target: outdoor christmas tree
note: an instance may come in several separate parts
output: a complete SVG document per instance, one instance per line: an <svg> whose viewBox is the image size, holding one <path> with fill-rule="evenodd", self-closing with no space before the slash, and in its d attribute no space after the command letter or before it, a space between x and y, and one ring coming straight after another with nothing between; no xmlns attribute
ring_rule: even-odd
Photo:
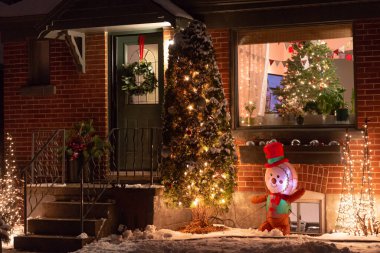
<svg viewBox="0 0 380 253"><path fill-rule="evenodd" d="M278 112L282 115L302 115L306 112L322 114L330 114L336 109L342 106L344 102L343 97L343 89L336 74L336 70L331 57L333 54L324 41L304 41L292 43L289 49L292 54L291 58L287 60L287 70L281 83L279 88L272 90L280 102L277 108Z"/></svg>
<svg viewBox="0 0 380 253"><path fill-rule="evenodd" d="M192 21L188 27L175 35L174 44L170 46L168 69L166 73L167 84L165 88L164 115L162 162L163 181L165 188L165 194L170 203L178 206L189 207L196 207L198 211L205 207L209 210L226 210L230 202L235 185L236 174L234 164L236 157L235 149L231 133L230 120L220 75L215 59L215 54L210 36L206 32L206 26L198 21ZM207 216L204 212L198 215L205 217L193 217L193 219L200 219L207 223Z"/></svg>
<svg viewBox="0 0 380 253"><path fill-rule="evenodd" d="M14 156L13 143L12 137L7 132L6 136L5 159L5 171L4 175L0 179L0 215L5 222L13 229L15 225L19 224L22 216L23 201L21 187L20 177L17 172L15 164Z"/></svg>
<svg viewBox="0 0 380 253"><path fill-rule="evenodd" d="M358 231L357 226L356 212L357 208L356 203L354 192L353 175L354 166L351 154L350 144L351 137L346 130L345 141L343 148L343 154L342 158L344 166L344 170L342 184L342 190L340 198L340 203L335 227L336 231L340 232L344 232L356 235Z"/></svg>

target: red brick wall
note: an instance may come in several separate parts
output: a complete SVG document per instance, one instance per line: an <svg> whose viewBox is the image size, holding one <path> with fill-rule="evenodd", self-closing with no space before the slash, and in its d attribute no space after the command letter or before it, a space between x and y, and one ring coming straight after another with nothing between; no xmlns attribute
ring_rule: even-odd
<svg viewBox="0 0 380 253"><path fill-rule="evenodd" d="M213 45L215 50L217 63L221 76L225 94L225 96L229 104L231 99L230 78L230 53L229 49L230 39L230 34L228 29L213 29L208 31L212 38Z"/></svg>
<svg viewBox="0 0 380 253"><path fill-rule="evenodd" d="M4 78L4 119L5 131L10 132L14 138L15 156L19 165L24 165L26 161L30 159L32 132L39 129L71 128L73 123L87 119L93 119L96 128L103 136L107 131L107 63L107 41L105 35L87 35L86 40L86 73L82 74L77 72L68 48L64 41L50 41L50 74L51 84L56 86L56 94L51 96L21 96L20 91L21 87L27 85L28 77L28 54L26 42L8 43L4 44L4 63L5 67Z"/></svg>
<svg viewBox="0 0 380 253"><path fill-rule="evenodd" d="M358 124L361 127L366 117L370 120L369 125L369 135L371 153L372 157L371 162L373 169L373 180L375 193L380 194L380 28L380 19L373 19L354 22L354 43L355 65L355 83L357 90L357 98Z"/></svg>

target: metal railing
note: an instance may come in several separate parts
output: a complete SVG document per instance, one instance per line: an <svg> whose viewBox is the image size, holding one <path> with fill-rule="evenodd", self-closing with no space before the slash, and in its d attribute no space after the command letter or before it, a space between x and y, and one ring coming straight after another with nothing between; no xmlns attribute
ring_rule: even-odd
<svg viewBox="0 0 380 253"><path fill-rule="evenodd" d="M134 178L139 177L139 181L148 182L153 185L154 178L159 176L158 167L161 148L161 136L162 132L160 128L116 128L111 130L108 136L109 146L108 152L100 159L91 158L85 161L80 169L80 190L81 194L80 213L81 230L83 233L84 221L91 210L102 197L106 190L115 183L120 184L121 172L125 172L124 177ZM85 202L90 203L85 213L84 206ZM113 175L113 172L116 172L116 179Z"/></svg>
<svg viewBox="0 0 380 253"><path fill-rule="evenodd" d="M109 143L109 148L105 154L100 158L89 157L86 161L69 161L66 165L65 152L65 130L61 129L54 132L45 132L41 131L33 134L32 160L28 164L23 170L24 178L24 225L25 235L28 231L27 219L51 190L57 182L68 183L73 183L73 177L66 177L68 172L76 173L77 179L74 183L80 183L80 212L81 232L83 232L83 227L84 221L94 206L102 197L106 190L116 184L120 184L124 180L130 180L135 183L148 183L153 184L155 179L160 177L159 167L161 150L162 131L161 128L116 128L111 130L107 138ZM84 207L84 203L89 203L85 211Z"/></svg>
<svg viewBox="0 0 380 253"><path fill-rule="evenodd" d="M131 179L135 182L147 183L154 184L154 179L158 179L160 176L159 166L161 154L162 133L162 129L157 127L151 127L149 128L117 128L110 130L109 139L111 144L110 155L110 169L113 174L116 175L116 183L119 184L124 179L126 180Z"/></svg>
<svg viewBox="0 0 380 253"><path fill-rule="evenodd" d="M28 226L27 219L39 205L43 199L50 191L55 184L60 181L64 182L65 165L64 153L65 139L64 140L65 133L65 129L59 129L55 131L41 131L37 133L33 133L32 158L22 170L21 172L24 178L24 233L27 234L28 230Z"/></svg>

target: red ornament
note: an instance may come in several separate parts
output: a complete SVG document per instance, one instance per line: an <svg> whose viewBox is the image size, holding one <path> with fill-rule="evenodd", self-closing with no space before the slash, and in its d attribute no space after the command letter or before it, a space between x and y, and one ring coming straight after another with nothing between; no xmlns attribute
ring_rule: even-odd
<svg viewBox="0 0 380 253"><path fill-rule="evenodd" d="M186 132L187 135L191 135L192 133L193 132L189 129L187 129Z"/></svg>
<svg viewBox="0 0 380 253"><path fill-rule="evenodd" d="M289 53L293 53L294 51L293 47L291 46L289 46L288 51Z"/></svg>
<svg viewBox="0 0 380 253"><path fill-rule="evenodd" d="M346 54L345 58L346 56L346 60L351 61L352 61L352 54Z"/></svg>

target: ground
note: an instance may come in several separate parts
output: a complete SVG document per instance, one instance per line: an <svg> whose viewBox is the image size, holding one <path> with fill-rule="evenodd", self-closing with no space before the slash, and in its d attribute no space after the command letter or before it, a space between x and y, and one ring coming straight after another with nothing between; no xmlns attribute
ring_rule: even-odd
<svg viewBox="0 0 380 253"><path fill-rule="evenodd" d="M182 233L166 229L156 230L155 226L149 226L143 231L133 231L127 230L120 235L112 235L90 244L75 253L96 253L119 252L137 252L141 253L156 252L161 252L165 253L170 252L199 252L206 253L217 252L230 253L234 252L247 253L349 253L353 252L368 253L380 253L380 237L372 236L366 237L350 236L346 234L326 234L318 237L314 237L303 235L294 235L283 237L280 231L276 230L269 233L257 231L256 229L246 229L228 228L224 231L211 233L202 235ZM4 253L13 253L18 252L11 248L11 245L5 245Z"/></svg>

